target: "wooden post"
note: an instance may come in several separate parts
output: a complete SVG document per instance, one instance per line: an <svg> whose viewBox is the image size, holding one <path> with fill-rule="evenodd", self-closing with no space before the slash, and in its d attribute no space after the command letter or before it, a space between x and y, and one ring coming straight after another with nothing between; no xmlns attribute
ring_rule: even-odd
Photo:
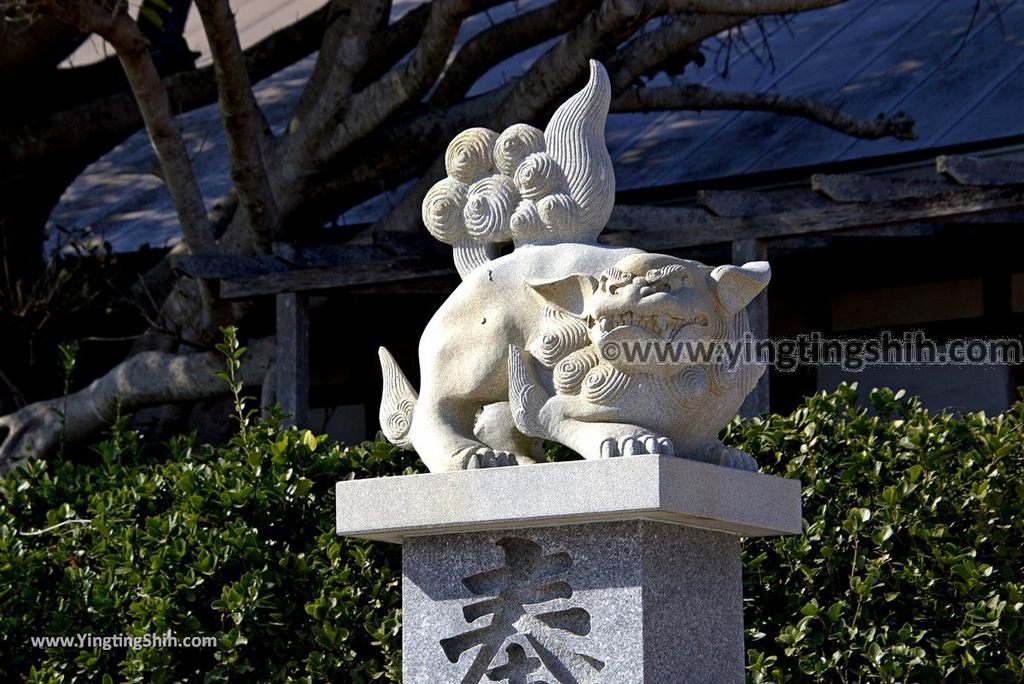
<svg viewBox="0 0 1024 684"><path fill-rule="evenodd" d="M769 378L770 368L767 368L757 385L744 402L740 410L740 415L747 418L770 412L769 395ZM769 334L769 325L767 291L762 291L746 308L752 334L756 340L767 339ZM732 260L734 264L741 265L748 262L767 260L767 246L765 241L756 239L740 239L732 242Z"/></svg>
<svg viewBox="0 0 1024 684"><path fill-rule="evenodd" d="M286 414L292 414L283 421L285 425L305 426L308 422L310 376L309 372L308 295L300 292L286 292L276 295L276 368L277 400Z"/></svg>

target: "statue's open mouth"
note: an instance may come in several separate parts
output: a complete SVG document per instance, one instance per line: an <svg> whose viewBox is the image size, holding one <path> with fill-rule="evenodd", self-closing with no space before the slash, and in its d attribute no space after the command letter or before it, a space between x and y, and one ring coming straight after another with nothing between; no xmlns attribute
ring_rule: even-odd
<svg viewBox="0 0 1024 684"><path fill-rule="evenodd" d="M597 318L596 325L599 332L604 335L621 328L632 327L642 329L662 339L670 341L685 327L692 325L698 325L704 327L709 326L709 317L705 314L699 314L690 318L681 318L665 315L636 315L632 312L607 316L601 316Z"/></svg>

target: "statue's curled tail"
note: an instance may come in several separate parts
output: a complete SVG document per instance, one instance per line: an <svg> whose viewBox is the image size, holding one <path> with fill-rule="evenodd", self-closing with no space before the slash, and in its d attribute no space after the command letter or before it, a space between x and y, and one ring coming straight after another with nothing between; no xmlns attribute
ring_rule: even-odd
<svg viewBox="0 0 1024 684"><path fill-rule="evenodd" d="M544 132L527 124L516 124L499 133L485 128L470 128L452 139L445 154L447 177L433 186L422 204L422 220L434 238L454 247L456 265L462 277L497 255L501 244L511 241L516 247L529 244L594 243L607 222L614 202L614 173L603 135L611 93L607 72L599 62L590 60L590 79L584 88L558 107Z"/></svg>
<svg viewBox="0 0 1024 684"><path fill-rule="evenodd" d="M417 393L403 373L390 353L386 348L380 347L378 352L383 374L383 391L379 414L380 425L385 436L391 443L404 449L413 450L410 434L413 413L418 397Z"/></svg>

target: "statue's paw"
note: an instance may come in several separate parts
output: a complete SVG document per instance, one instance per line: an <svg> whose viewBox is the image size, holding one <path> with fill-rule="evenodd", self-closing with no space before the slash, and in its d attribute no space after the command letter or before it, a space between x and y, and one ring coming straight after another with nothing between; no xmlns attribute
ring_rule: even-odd
<svg viewBox="0 0 1024 684"><path fill-rule="evenodd" d="M705 461L713 464L736 469L754 472L757 472L757 464L754 458L742 450L720 444L707 446L704 450L703 455Z"/></svg>
<svg viewBox="0 0 1024 684"><path fill-rule="evenodd" d="M518 464L515 455L509 452L494 450L484 446L468 448L462 451L456 457L463 470L508 466Z"/></svg>
<svg viewBox="0 0 1024 684"><path fill-rule="evenodd" d="M600 444L600 458L609 458L642 454L656 454L668 456L674 456L674 451L671 441L654 433L643 431L635 431L625 435L607 437Z"/></svg>

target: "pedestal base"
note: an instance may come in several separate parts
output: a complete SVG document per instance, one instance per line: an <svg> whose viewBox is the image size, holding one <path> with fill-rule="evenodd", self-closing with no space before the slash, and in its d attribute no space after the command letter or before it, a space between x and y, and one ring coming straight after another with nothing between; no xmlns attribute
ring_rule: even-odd
<svg viewBox="0 0 1024 684"><path fill-rule="evenodd" d="M735 535L657 522L639 520L421 537L407 540L403 552L403 680L408 684L435 684L439 682L613 682L617 684L675 684L703 682L742 683L744 676L742 593L739 541Z"/></svg>
<svg viewBox="0 0 1024 684"><path fill-rule="evenodd" d="M549 464L340 482L337 487L338 534L403 543L403 680L408 684L504 682L511 684L688 684L696 682L741 683L745 679L739 537L798 533L801 527L800 482L664 456L641 455L598 461Z"/></svg>

